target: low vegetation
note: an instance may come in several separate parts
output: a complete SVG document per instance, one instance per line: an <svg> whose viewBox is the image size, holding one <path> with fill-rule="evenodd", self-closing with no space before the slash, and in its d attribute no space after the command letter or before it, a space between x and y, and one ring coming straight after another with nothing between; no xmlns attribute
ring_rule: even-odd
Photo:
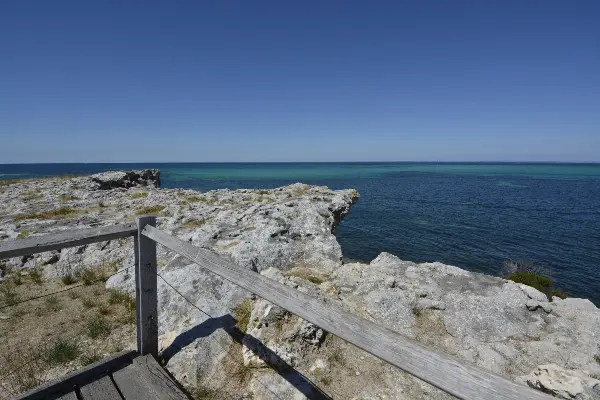
<svg viewBox="0 0 600 400"><path fill-rule="evenodd" d="M102 355L95 350L92 350L88 353L83 354L80 358L81 362L82 365L85 366L89 365L101 360L102 359Z"/></svg>
<svg viewBox="0 0 600 400"><path fill-rule="evenodd" d="M311 273L310 271L302 269L295 269L284 273L286 277L297 277L308 281L313 283L317 285L319 285L324 282L324 279Z"/></svg>
<svg viewBox="0 0 600 400"><path fill-rule="evenodd" d="M59 196L58 195L58 199L63 202L78 200L80 199L78 197L68 194L63 194Z"/></svg>
<svg viewBox="0 0 600 400"><path fill-rule="evenodd" d="M0 297L3 303L2 305L6 305L10 306L19 303L21 299L19 294L17 292L14 287L14 281L10 280L12 281L7 281L0 285Z"/></svg>
<svg viewBox="0 0 600 400"><path fill-rule="evenodd" d="M0 349L0 399L4 399L32 388L72 370L97 361L108 355L135 344L135 301L128 294L105 289L103 282L92 283L87 286L83 285L74 289L18 304L21 300L31 298L42 293L53 293L65 288L60 278L44 277L41 268L26 269L29 275L21 275L20 271L9 268L5 263L0 263L5 279L0 282L0 306L12 304L9 308L0 311L0 337L3 343ZM39 284L25 277L33 275ZM22 280L18 286L15 282L15 278ZM112 262L103 263L106 269Z"/></svg>
<svg viewBox="0 0 600 400"><path fill-rule="evenodd" d="M46 297L46 309L50 312L55 312L60 310L61 309L60 300L55 296L48 296L50 297Z"/></svg>
<svg viewBox="0 0 600 400"><path fill-rule="evenodd" d="M27 201L29 201L43 198L45 196L38 190L34 191L31 191L26 193L22 198L22 200Z"/></svg>
<svg viewBox="0 0 600 400"><path fill-rule="evenodd" d="M148 194L147 192L138 192L136 193L135 193L130 196L132 199L136 199L145 198L149 195Z"/></svg>
<svg viewBox="0 0 600 400"><path fill-rule="evenodd" d="M14 221L20 221L30 219L38 219L42 220L47 219L54 219L65 218L73 215L81 211L79 211L69 207L64 206L57 209L46 211L40 212L40 213L20 214L14 217Z"/></svg>
<svg viewBox="0 0 600 400"><path fill-rule="evenodd" d="M153 215L157 214L166 208L165 206L161 205L157 205L153 206L145 207L137 209L136 214L137 215Z"/></svg>
<svg viewBox="0 0 600 400"><path fill-rule="evenodd" d="M504 267L506 278L515 282L530 286L538 290L546 295L549 301L551 301L553 296L563 299L568 298L567 294L558 289L553 287L552 281L547 275L546 269L531 261L523 260L511 261L504 262Z"/></svg>
<svg viewBox="0 0 600 400"><path fill-rule="evenodd" d="M42 269L38 267L34 267L29 270L29 274L28 275L32 282L38 285L41 285L43 280L43 273Z"/></svg>
<svg viewBox="0 0 600 400"><path fill-rule="evenodd" d="M98 281L103 280L104 274L96 268L82 268L75 272L75 279L83 281L84 285L90 285Z"/></svg>
<svg viewBox="0 0 600 400"><path fill-rule="evenodd" d="M250 319L252 307L252 302L249 298L246 299L231 311L233 311L233 316L236 321L236 326L241 332L246 333Z"/></svg>
<svg viewBox="0 0 600 400"><path fill-rule="evenodd" d="M101 315L94 315L88 318L85 329L85 334L91 338L95 339L102 336L106 336L110 333L111 329L109 322Z"/></svg>
<svg viewBox="0 0 600 400"><path fill-rule="evenodd" d="M183 225L185 228L189 228L191 229L200 227L204 225L206 223L202 220L196 219L191 219L184 222Z"/></svg>
<svg viewBox="0 0 600 400"><path fill-rule="evenodd" d="M17 236L17 239L27 238L25 237L29 236L29 231L24 231L20 232Z"/></svg>
<svg viewBox="0 0 600 400"><path fill-rule="evenodd" d="M61 280L64 285L71 285L77 282L77 281L73 275L69 274L68 274L61 277Z"/></svg>
<svg viewBox="0 0 600 400"><path fill-rule="evenodd" d="M76 343L70 340L64 339L59 337L43 354L43 360L49 364L62 364L77 359L80 353L79 349Z"/></svg>
<svg viewBox="0 0 600 400"><path fill-rule="evenodd" d="M64 174L60 175L45 177L28 178L14 179L0 179L0 187L5 186L16 184L26 183L38 181L59 180L64 180L82 176L85 174Z"/></svg>
<svg viewBox="0 0 600 400"><path fill-rule="evenodd" d="M197 202L205 203L211 205L215 204L217 200L215 198L211 197L210 197L190 196L185 198L188 203L199 203Z"/></svg>

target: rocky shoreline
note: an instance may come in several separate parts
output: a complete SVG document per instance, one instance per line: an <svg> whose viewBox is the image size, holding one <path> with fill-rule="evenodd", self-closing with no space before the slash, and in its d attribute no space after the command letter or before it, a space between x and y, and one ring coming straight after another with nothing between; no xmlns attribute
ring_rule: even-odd
<svg viewBox="0 0 600 400"><path fill-rule="evenodd" d="M335 228L359 198L358 192L297 184L270 190L217 190L204 193L180 189L161 189L159 170L106 173L82 177L29 180L0 186L0 241L45 234L55 231L131 222L136 214L156 214L158 228L198 246L209 248L247 268L393 329L430 347L563 399L600 399L600 311L589 300L553 297L550 302L543 293L524 285L438 263L412 263L383 252L370 263L342 263L342 251L335 237ZM207 398L301 399L316 398L321 391L336 399L439 399L452 397L332 336L318 328L190 263L158 246L159 273L184 296L185 300L159 279L159 305L160 343L168 370L191 391ZM59 277L76 269L108 262L121 269L134 263L131 240L120 240L5 261L7 267L26 273L31 267L42 266L45 276ZM132 274L120 273L107 280L107 287L133 290Z"/></svg>

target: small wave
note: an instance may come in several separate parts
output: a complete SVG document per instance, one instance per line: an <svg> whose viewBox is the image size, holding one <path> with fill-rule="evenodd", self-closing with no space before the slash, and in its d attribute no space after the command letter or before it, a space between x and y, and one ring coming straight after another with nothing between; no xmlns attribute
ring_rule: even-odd
<svg viewBox="0 0 600 400"><path fill-rule="evenodd" d="M509 181L499 181L495 184L498 186L505 187L526 188L528 186L523 185L519 185L511 182Z"/></svg>

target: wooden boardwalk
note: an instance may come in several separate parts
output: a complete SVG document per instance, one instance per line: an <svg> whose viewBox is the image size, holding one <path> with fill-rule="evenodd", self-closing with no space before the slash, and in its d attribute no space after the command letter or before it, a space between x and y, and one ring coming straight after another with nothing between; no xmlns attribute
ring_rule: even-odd
<svg viewBox="0 0 600 400"><path fill-rule="evenodd" d="M15 400L53 399L68 400L111 400L115 399L138 400L157 400L161 399L174 400L191 399L180 389L178 385L156 361L152 355L140 356L136 351L128 351L106 359L39 387L31 391L20 395Z"/></svg>

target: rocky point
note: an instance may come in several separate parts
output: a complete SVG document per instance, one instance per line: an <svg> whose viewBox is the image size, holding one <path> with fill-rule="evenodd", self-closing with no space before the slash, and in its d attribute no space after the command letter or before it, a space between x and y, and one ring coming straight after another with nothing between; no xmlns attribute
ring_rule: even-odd
<svg viewBox="0 0 600 400"><path fill-rule="evenodd" d="M553 297L551 301L532 287L438 263L413 263L384 252L369 263L344 263L335 235L336 227L360 196L355 190L338 190L299 184L268 190L216 190L203 193L191 190L160 188L160 173L155 170L108 173L64 179L29 180L0 187L0 240L49 234L56 231L108 225L132 221L136 214L156 214L158 228L195 245L210 249L244 267L324 301L381 324L434 349L563 399L600 399L600 311L589 300ZM159 323L162 358L167 368L190 391L209 398L299 399L332 398L341 399L443 399L452 397L364 352L315 326L158 246L159 272ZM133 265L133 250L130 238L8 260L9 267L24 269L42 265L47 276L59 276L82 266L112 261L122 270ZM125 270L109 278L107 286L134 291L132 270Z"/></svg>

